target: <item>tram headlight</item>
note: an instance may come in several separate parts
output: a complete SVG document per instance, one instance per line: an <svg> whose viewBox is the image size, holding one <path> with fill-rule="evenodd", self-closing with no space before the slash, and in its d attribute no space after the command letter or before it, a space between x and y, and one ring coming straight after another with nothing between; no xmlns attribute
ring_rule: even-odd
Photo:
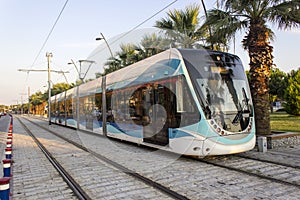
<svg viewBox="0 0 300 200"><path fill-rule="evenodd" d="M214 131L220 135L223 136L228 135L228 132L227 132L223 129L212 119L208 121L210 122L209 123Z"/></svg>

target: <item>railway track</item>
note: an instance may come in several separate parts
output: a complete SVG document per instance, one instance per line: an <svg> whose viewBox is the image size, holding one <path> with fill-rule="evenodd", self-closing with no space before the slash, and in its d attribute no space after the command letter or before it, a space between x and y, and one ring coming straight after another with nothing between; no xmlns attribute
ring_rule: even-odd
<svg viewBox="0 0 300 200"><path fill-rule="evenodd" d="M69 139L62 136L55 132L45 128L42 126L27 119L26 120L52 134L64 140L82 150L90 154L116 168L122 172L154 188L167 195L173 199L188 200L188 198L162 185L127 168L109 159L104 156L97 153ZM26 131L34 140L45 155L73 191L78 198L83 200L87 199L92 199L67 171L55 158L47 149L20 119L21 118L17 118L22 125Z"/></svg>
<svg viewBox="0 0 300 200"><path fill-rule="evenodd" d="M26 131L33 139L43 153L49 161L57 171L67 184L74 193L76 197L81 200L91 200L91 199L82 188L74 179L55 158L47 149L38 139L22 121L18 118L17 117L18 120Z"/></svg>
<svg viewBox="0 0 300 200"><path fill-rule="evenodd" d="M85 148L85 151L92 152L99 154L119 165L124 166L123 171L127 171L130 174L138 174L145 178L173 191L179 194L184 198L195 199L211 198L216 199L237 198L237 199L245 197L245 189L248 197L253 197L275 199L280 198L287 199L297 199L300 194L299 189L299 169L268 162L233 156L220 156L207 159L194 160L190 158L174 156L174 154L160 152L159 154L152 154L148 148L141 148L131 144L126 144L116 141L112 141L112 149L103 147L109 141L93 134L88 134L68 129L53 125L49 127L46 122L35 121L34 124L45 130L50 131L62 138L62 135ZM135 156L141 153L141 157ZM277 173L267 173L272 171ZM152 155L147 157L148 153ZM62 134L61 128L64 130ZM120 151L126 149L126 151Z"/></svg>
<svg viewBox="0 0 300 200"><path fill-rule="evenodd" d="M235 155L238 157L249 159L255 160L267 163L275 164L287 167L296 169L300 169L300 165L298 165L294 163L282 162L274 160L271 159L254 157L249 155L244 154ZM288 157L291 159L298 159L298 157L300 162L300 156L295 155L291 154L276 152L270 152L268 153L272 155L271 156L283 155L285 158Z"/></svg>
<svg viewBox="0 0 300 200"><path fill-rule="evenodd" d="M237 155L230 156L223 156L208 158L199 161L204 162L210 164L239 172L265 179L275 182L296 187L300 189L300 167L291 165L286 163L283 163L250 157Z"/></svg>

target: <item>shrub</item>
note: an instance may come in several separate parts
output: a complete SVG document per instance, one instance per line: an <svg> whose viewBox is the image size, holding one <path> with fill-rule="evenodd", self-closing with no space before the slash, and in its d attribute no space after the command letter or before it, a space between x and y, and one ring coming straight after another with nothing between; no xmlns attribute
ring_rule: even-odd
<svg viewBox="0 0 300 200"><path fill-rule="evenodd" d="M296 73L292 74L290 78L289 79L289 84L286 90L285 95L285 99L286 103L283 105L285 108L286 112L292 115L296 115L300 116L300 68Z"/></svg>

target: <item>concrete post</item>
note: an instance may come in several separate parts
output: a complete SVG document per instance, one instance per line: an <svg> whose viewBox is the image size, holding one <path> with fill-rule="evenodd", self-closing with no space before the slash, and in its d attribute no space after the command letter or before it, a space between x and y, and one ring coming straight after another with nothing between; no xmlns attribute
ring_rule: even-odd
<svg viewBox="0 0 300 200"><path fill-rule="evenodd" d="M258 145L258 151L261 152L267 152L267 138L265 137L258 137L257 141Z"/></svg>

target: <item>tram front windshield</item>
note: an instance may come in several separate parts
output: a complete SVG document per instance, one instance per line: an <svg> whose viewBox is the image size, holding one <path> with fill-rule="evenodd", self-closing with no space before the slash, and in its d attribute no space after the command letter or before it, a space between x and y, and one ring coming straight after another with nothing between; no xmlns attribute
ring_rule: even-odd
<svg viewBox="0 0 300 200"><path fill-rule="evenodd" d="M233 132L238 132L244 130L248 125L250 116L252 116L252 106L249 88L244 69L239 58L237 56L225 53L211 51L203 53L203 51L192 50L190 53L185 53L184 59L201 103L202 107L207 119L212 119L221 127L225 130Z"/></svg>

